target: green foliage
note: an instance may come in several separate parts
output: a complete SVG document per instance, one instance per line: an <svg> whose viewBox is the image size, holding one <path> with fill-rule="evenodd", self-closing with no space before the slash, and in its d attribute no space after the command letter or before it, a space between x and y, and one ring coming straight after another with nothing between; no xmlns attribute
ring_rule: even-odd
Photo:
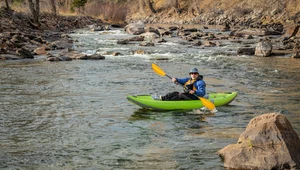
<svg viewBox="0 0 300 170"><path fill-rule="evenodd" d="M24 3L26 1L24 0L14 0L11 2L16 3Z"/></svg>
<svg viewBox="0 0 300 170"><path fill-rule="evenodd" d="M251 148L255 147L254 146L253 141L249 139L249 144L247 145Z"/></svg>
<svg viewBox="0 0 300 170"><path fill-rule="evenodd" d="M74 8L77 8L84 7L87 2L87 0L74 0L71 5L71 11L74 12Z"/></svg>
<svg viewBox="0 0 300 170"><path fill-rule="evenodd" d="M14 5L20 5L26 2L23 0L13 0L12 3Z"/></svg>

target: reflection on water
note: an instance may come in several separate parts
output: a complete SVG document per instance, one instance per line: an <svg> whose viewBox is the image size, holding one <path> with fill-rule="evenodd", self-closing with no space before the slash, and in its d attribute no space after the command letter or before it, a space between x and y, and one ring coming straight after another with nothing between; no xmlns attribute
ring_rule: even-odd
<svg viewBox="0 0 300 170"><path fill-rule="evenodd" d="M238 136L245 128L251 118L262 113L277 112L284 114L290 121L296 132L300 135L300 109L299 102L300 98L299 73L300 60L294 60L287 58L261 58L242 56L233 56L213 55L213 48L201 50L180 45L175 51L185 49L179 53L173 53L170 45L158 45L154 48L147 49L156 52L141 56L128 55L118 56L106 56L106 60L100 61L77 61L52 63L36 60L0 62L0 73L0 169L223 169L223 165L216 152L223 147L231 143L236 143ZM171 76L182 77L187 76L187 71L193 67L198 67L206 82L208 92L229 91L238 91L240 95L228 106L218 107L218 112L214 114L198 111L183 111L155 112L141 109L126 100L126 95L133 94L161 94L180 89L167 78L156 75L151 68L152 58L166 55L170 61L154 61ZM103 46L100 33L98 36L77 36L84 50L101 50ZM90 46L84 46L82 42L91 41L89 37L98 42ZM140 48L133 45L119 48L128 49ZM112 45L114 49L119 49L118 45ZM222 50L231 50L224 46ZM128 36L121 33L117 35Z"/></svg>

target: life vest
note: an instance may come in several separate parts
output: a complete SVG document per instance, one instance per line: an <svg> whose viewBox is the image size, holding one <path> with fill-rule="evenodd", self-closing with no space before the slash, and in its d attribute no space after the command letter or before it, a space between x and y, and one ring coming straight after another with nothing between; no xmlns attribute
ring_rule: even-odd
<svg viewBox="0 0 300 170"><path fill-rule="evenodd" d="M191 90L196 91L197 90L195 86L194 85L195 82L199 80L202 80L204 78L202 77L204 76L200 75L197 77L197 79L192 80L194 79L189 79L184 85L184 90L187 91Z"/></svg>

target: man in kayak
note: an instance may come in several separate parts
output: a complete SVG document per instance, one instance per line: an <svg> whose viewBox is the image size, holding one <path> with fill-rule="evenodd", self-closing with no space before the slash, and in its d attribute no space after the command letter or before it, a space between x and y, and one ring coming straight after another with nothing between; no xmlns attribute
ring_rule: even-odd
<svg viewBox="0 0 300 170"><path fill-rule="evenodd" d="M160 99L164 101L177 100L199 100L198 96L199 97L203 97L206 93L206 84L203 80L203 76L201 74L200 76L197 68L192 68L189 73L190 77L184 78L172 78L172 82L173 82L177 84L178 83L184 86L184 92L182 93L175 91L177 92L173 92L169 93L164 96L160 96Z"/></svg>

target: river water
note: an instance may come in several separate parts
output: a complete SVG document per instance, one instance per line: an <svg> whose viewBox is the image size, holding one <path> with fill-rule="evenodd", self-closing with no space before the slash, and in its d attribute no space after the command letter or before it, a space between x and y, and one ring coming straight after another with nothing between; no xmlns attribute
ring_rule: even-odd
<svg viewBox="0 0 300 170"><path fill-rule="evenodd" d="M46 62L41 59L0 62L0 165L0 169L223 169L223 163L216 153L220 149L231 143L236 143L240 133L244 131L251 118L264 113L277 112L283 114L288 118L296 132L300 135L300 60L295 60L285 56L268 58L262 58L251 56L235 56L235 49L248 43L223 41L221 47L202 48L190 45L177 38L167 38L167 43L157 44L153 47L140 47L137 42L126 45L118 45L116 40L132 37L121 30L115 30L96 33L82 30L69 34L75 39L79 41L74 44L75 49L89 54L100 53L121 52L120 56L105 55L105 60L96 61ZM207 92L239 91L238 97L228 106L217 107L218 113L211 114L206 111L182 111L156 112L144 110L126 100L126 95L149 94L161 95L174 90L181 90L179 86L174 85L167 77L160 77L152 71L151 66L153 61L171 76L184 78L192 67L197 67L207 83ZM132 50L145 50L147 54L142 55L132 54Z"/></svg>

